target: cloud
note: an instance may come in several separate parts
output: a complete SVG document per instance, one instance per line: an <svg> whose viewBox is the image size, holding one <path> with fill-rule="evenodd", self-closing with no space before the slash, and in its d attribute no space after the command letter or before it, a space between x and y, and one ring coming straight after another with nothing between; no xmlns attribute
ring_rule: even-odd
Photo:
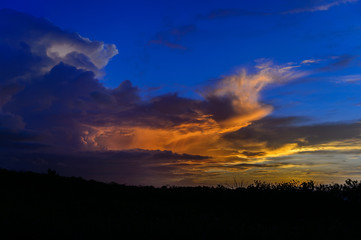
<svg viewBox="0 0 361 240"><path fill-rule="evenodd" d="M299 63L295 63L295 67L313 67L313 69L309 71L309 75L316 73L325 72L333 72L350 67L354 66L358 63L355 60L359 57L358 55L342 54L344 55L330 56L324 58L316 59L309 59L303 60ZM342 81L342 77L334 76L332 77L335 78L340 78L340 81ZM346 75L345 78L347 78ZM353 75L356 76L358 75Z"/></svg>
<svg viewBox="0 0 361 240"><path fill-rule="evenodd" d="M303 76L303 73L287 66L278 66L268 62L260 62L252 74L243 69L233 75L221 77L213 86L207 86L203 92L203 99L198 100L180 97L176 94L169 94L156 97L146 102L142 101L123 111L103 114L91 119L102 119L98 122L88 122L86 126L92 129L84 138L91 145L101 146L111 150L117 150L137 148L157 150L171 150L175 152L198 154L208 154L218 148L217 141L223 133L235 131L246 126L251 122L265 117L272 111L272 107L260 101L260 93L267 86L271 84L281 84Z"/></svg>
<svg viewBox="0 0 361 240"><path fill-rule="evenodd" d="M334 7L345 4L351 3L358 2L358 0L340 0L326 1L320 0L322 1L311 1L311 5L309 2L305 1L306 5L308 2L309 6L291 8L291 9L284 11L267 12L255 11L245 9L235 8L229 8L227 9L223 8L215 9L204 15L201 15L197 18L205 20L224 19L233 17L248 16L268 16L277 15L296 14L308 12L326 11ZM301 4L305 4L302 1Z"/></svg>
<svg viewBox="0 0 361 240"><path fill-rule="evenodd" d="M322 59L307 59L305 60L304 60L300 63L303 64L307 64L305 65L311 64L318 63L324 60Z"/></svg>
<svg viewBox="0 0 361 240"><path fill-rule="evenodd" d="M25 122L26 129L30 129L36 131L42 135L47 144L52 145L57 148L74 149L83 149L82 135L84 131L88 131L87 124L107 124L118 121L112 118L114 118L130 108L139 100L138 92L137 88L133 87L129 81L124 81L116 89L107 89L97 80L92 72L87 72L62 63L56 66L48 73L34 81L25 84L23 89L13 96L10 101L3 105L3 112L17 116Z"/></svg>
<svg viewBox="0 0 361 240"><path fill-rule="evenodd" d="M0 41L0 47L2 54L0 58L0 63L7 68L1 68L1 75L11 79L22 77L31 77L37 74L41 74L45 73L61 62L74 66L81 69L92 71L97 74L100 74L100 70L107 64L110 59L118 53L114 44L107 44L97 41L92 41L79 35L78 33L68 32L61 29L44 19L34 17L8 9L2 9L0 12L0 21L8 24L0 24L0 31L2 35ZM8 56L11 57L9 62Z"/></svg>
<svg viewBox="0 0 361 240"><path fill-rule="evenodd" d="M345 68L349 66L354 62L352 61L358 57L357 55L351 55L345 54L347 55L335 56L331 57L332 62L325 66L319 69L319 71L335 71L340 69Z"/></svg>
<svg viewBox="0 0 361 240"><path fill-rule="evenodd" d="M355 123L334 123L314 125L299 125L300 122L305 122L303 118L295 117L288 117L286 118L265 118L255 122L248 126L237 131L224 135L223 139L235 149L243 149L239 154L241 156L255 158L263 158L271 156L289 155L304 152L315 152L328 150L343 151L355 150L359 149L358 144L361 140L360 136L361 130L361 124L357 122Z"/></svg>
<svg viewBox="0 0 361 240"><path fill-rule="evenodd" d="M330 1L323 4L321 4L313 5L301 8L296 8L282 12L280 13L283 14L295 14L300 13L309 12L326 11L333 7L338 6L342 4L357 2L359 0L333 0L335 1Z"/></svg>
<svg viewBox="0 0 361 240"><path fill-rule="evenodd" d="M3 152L0 156L0 165L9 169L24 170L28 171L45 172L49 169L55 169L60 174L64 176L81 176L88 179L96 179L102 181L109 182L113 181L125 184L131 184L152 185L159 186L167 184L175 184L178 180L173 176L177 175L178 167L188 161L201 162L210 157L196 155L184 154L177 154L170 151L157 151L139 150L117 151L89 151L66 153L68 152L50 152L46 151L36 152L32 152L22 146L16 146L24 149L23 151Z"/></svg>
<svg viewBox="0 0 361 240"><path fill-rule="evenodd" d="M351 74L353 75L348 75L333 77L333 78L335 81L341 83L339 82L350 83L359 83L361 80L361 74Z"/></svg>
<svg viewBox="0 0 361 240"><path fill-rule="evenodd" d="M182 40L183 37L192 33L196 31L196 25L194 24L189 24L187 25L183 25L166 29L167 30L157 32L154 38L147 43L150 45L161 45L165 46L169 48L185 50L188 48L178 43Z"/></svg>
<svg viewBox="0 0 361 240"><path fill-rule="evenodd" d="M216 19L222 19L231 17L244 16L264 16L271 15L271 13L266 13L250 11L242 9L239 9L232 8L228 9L217 9L213 10L210 12L208 14L199 16L200 19L205 19L209 20Z"/></svg>
<svg viewBox="0 0 361 240"><path fill-rule="evenodd" d="M279 163L261 164L256 164L240 163L242 164L238 164L230 166L232 168L236 168L242 170L247 170L251 168L271 168L286 167L293 164L287 163Z"/></svg>
<svg viewBox="0 0 361 240"><path fill-rule="evenodd" d="M223 78L217 83L213 89L206 93L206 98L211 104L210 108L215 108L210 110L216 120L220 120L225 125L235 125L235 122L247 122L262 118L267 115L272 111L272 107L261 103L259 99L261 91L267 86L271 84L280 84L288 82L301 77L305 74L304 72L295 70L295 66L281 66L273 65L271 61L262 61L256 66L258 72L255 74L247 74L246 70L244 69L237 74L231 76L227 76ZM241 126L233 126L237 128Z"/></svg>

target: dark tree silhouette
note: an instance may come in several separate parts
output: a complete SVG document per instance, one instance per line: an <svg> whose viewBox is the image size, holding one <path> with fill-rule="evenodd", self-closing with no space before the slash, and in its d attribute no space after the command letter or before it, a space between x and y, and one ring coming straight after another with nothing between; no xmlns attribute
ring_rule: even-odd
<svg viewBox="0 0 361 240"><path fill-rule="evenodd" d="M159 188L148 186L127 186L114 183L106 184L92 180L88 181L81 178L58 176L54 170L49 169L48 174L39 174L28 172L17 172L0 169L0 221L2 239L84 239L89 238L107 239L125 236L147 239L225 239L260 238L295 239L318 238L322 239L339 237L346 238L360 238L359 227L361 223L361 183L348 179L345 184L317 185L312 181L306 182L293 181L275 184L257 181L250 185L228 188L222 185L215 187L182 187L166 186Z"/></svg>

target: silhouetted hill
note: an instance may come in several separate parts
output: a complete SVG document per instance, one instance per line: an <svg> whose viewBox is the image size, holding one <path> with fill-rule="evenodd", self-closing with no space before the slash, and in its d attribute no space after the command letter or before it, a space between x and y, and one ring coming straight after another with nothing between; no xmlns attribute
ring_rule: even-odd
<svg viewBox="0 0 361 240"><path fill-rule="evenodd" d="M160 188L127 186L115 184L108 184L71 177L62 177L49 170L49 174L26 173L4 170L0 170L1 201L0 206L0 223L3 239L114 239L165 239L223 239L249 237L296 239L338 237L346 238L360 235L361 211L360 198L361 186L358 182L349 180L343 185L330 185L316 186L311 182L301 184L289 183L274 185L258 182L246 188L228 189L221 186L213 188L209 187L164 187Z"/></svg>

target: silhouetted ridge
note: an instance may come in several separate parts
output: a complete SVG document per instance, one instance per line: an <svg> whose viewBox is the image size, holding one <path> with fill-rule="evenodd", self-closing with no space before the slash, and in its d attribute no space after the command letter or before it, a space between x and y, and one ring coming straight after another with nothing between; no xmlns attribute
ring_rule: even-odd
<svg viewBox="0 0 361 240"><path fill-rule="evenodd" d="M356 181L347 180L345 184L323 185L315 186L313 182L299 184L295 182L276 184L257 182L246 188L229 189L222 186L214 187L164 187L160 188L128 186L112 183L108 184L79 178L58 176L54 170L49 170L48 174L40 174L28 172L17 172L0 169L1 200L0 205L0 222L4 239L79 239L94 238L103 239L118 238L123 239L127 236L144 239L212 239L217 238L221 239L249 237L286 238L290 239L321 238L340 236L345 237L360 235L359 227L361 222L360 217L361 209L360 200L361 184Z"/></svg>

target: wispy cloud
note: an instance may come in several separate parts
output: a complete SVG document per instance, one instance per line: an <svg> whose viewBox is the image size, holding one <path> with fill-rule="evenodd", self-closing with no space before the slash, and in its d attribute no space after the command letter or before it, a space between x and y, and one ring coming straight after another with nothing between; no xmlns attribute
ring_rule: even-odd
<svg viewBox="0 0 361 240"><path fill-rule="evenodd" d="M285 11L264 12L258 11L253 11L244 9L236 8L231 8L225 9L221 8L219 9L215 9L204 15L201 15L197 18L206 20L223 19L227 18L245 16L268 16L277 15L296 14L308 12L328 11L330 9L337 6L352 3L360 1L358 0L334 0L332 1L322 1L312 2L307 6L292 8Z"/></svg>
<svg viewBox="0 0 361 240"><path fill-rule="evenodd" d="M322 4L319 4L305 7L292 9L285 11L281 12L281 14L295 14L300 13L309 12L326 11L333 7L338 6L344 4L356 2L359 0L335 0L333 1Z"/></svg>
<svg viewBox="0 0 361 240"><path fill-rule="evenodd" d="M321 59L308 59L304 60L300 63L302 64L306 64L307 65L322 62L320 61L324 61Z"/></svg>
<svg viewBox="0 0 361 240"><path fill-rule="evenodd" d="M345 55L335 56L333 56L327 59L329 61L326 61L327 65L322 67L317 70L321 72L327 71L326 72L336 71L347 67L348 67L353 64L355 59L359 56L355 55L352 55L346 54Z"/></svg>
<svg viewBox="0 0 361 240"><path fill-rule="evenodd" d="M148 44L153 45L153 44L167 46L165 47L176 49L186 50L188 48L179 43L183 37L191 33L193 33L196 29L196 25L194 24L190 24L188 25L183 25L175 27L169 28L166 30L156 33L155 38L149 41Z"/></svg>
<svg viewBox="0 0 361 240"><path fill-rule="evenodd" d="M267 16L273 14L271 13L266 13L251 11L246 10L242 9L231 8L227 9L217 9L213 10L207 14L205 15L200 15L199 18L200 19L210 20L215 19L220 19L232 17L243 16Z"/></svg>
<svg viewBox="0 0 361 240"><path fill-rule="evenodd" d="M337 76L333 77L333 80L339 83L359 83L361 80L361 74L351 74L353 75L349 75Z"/></svg>

